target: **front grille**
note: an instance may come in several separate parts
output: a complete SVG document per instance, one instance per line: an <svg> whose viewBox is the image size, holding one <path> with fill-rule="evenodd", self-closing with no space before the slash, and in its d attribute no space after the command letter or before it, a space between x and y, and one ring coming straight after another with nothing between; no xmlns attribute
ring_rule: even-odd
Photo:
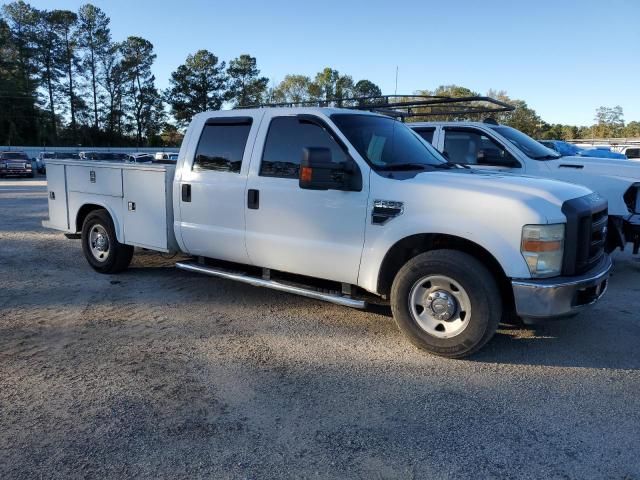
<svg viewBox="0 0 640 480"><path fill-rule="evenodd" d="M607 202L596 193L565 202L563 206L563 211L567 218L565 245L565 255L563 265L563 275L579 275L588 271L598 263L605 253L605 249L608 219Z"/></svg>

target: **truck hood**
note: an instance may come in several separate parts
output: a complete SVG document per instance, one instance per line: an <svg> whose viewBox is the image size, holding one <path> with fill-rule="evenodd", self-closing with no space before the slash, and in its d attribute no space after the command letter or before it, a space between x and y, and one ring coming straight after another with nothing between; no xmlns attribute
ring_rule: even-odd
<svg viewBox="0 0 640 480"><path fill-rule="evenodd" d="M438 172L423 172L407 182L428 185L427 190L449 198L467 198L468 206L480 201L488 207L493 204L500 209L505 205L511 203L526 207L530 211L542 215L549 223L564 222L565 218L561 211L562 206L565 201L591 194L591 190L585 187L556 180L503 173L498 173L475 170L454 170Z"/></svg>
<svg viewBox="0 0 640 480"><path fill-rule="evenodd" d="M583 185L600 194L609 201L609 214L622 216L630 214L622 196L634 185L640 185L640 163L619 159L607 159L572 156L574 157L563 157L556 160L545 161L544 165L549 171L552 178L563 181Z"/></svg>

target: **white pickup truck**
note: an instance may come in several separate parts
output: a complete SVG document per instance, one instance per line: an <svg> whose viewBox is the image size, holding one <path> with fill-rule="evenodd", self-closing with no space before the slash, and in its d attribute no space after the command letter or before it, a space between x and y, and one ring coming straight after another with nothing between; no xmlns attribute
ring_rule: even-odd
<svg viewBox="0 0 640 480"><path fill-rule="evenodd" d="M609 217L607 251L611 252L617 248L624 249L626 243L632 243L634 255L640 250L640 164L626 160L594 158L578 156L563 156L512 127L500 125L491 120L483 122L417 122L407 124L447 157L451 163L471 166L475 169L495 170L559 180L584 185L606 198L609 206Z"/></svg>
<svg viewBox="0 0 640 480"><path fill-rule="evenodd" d="M176 165L54 160L48 162L49 219L44 225L80 238L87 261L98 272L115 273L128 267L135 246L163 252L180 251L192 256L194 260L177 263L177 268L281 290L360 309L369 302L389 303L398 326L415 345L439 355L458 358L475 352L492 337L505 311L530 320L569 315L597 301L605 292L612 261L604 251L607 216L607 201L584 187L555 181L473 171L452 165L402 123L383 115L340 109L316 108L268 108L203 113L196 116L187 130Z"/></svg>

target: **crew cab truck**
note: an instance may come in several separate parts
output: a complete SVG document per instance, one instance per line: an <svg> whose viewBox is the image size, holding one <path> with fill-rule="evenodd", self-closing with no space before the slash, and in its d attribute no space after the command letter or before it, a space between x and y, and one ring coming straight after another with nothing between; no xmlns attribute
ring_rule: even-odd
<svg viewBox="0 0 640 480"><path fill-rule="evenodd" d="M24 152L12 151L8 151L4 152L0 152L0 178L11 176L19 176L33 178L34 174L30 158Z"/></svg>
<svg viewBox="0 0 640 480"><path fill-rule="evenodd" d="M446 156L450 162L479 169L508 172L564 181L584 185L608 199L609 211L608 238L606 248L609 253L618 248L623 249L627 243L632 243L634 255L640 251L640 164L626 160L592 158L581 156L564 156L545 146L518 130L488 119L484 122L417 122L407 124Z"/></svg>
<svg viewBox="0 0 640 480"><path fill-rule="evenodd" d="M472 171L449 164L437 151L398 120L377 114L330 108L267 108L208 112L196 115L185 134L176 165L53 160L48 163L49 219L44 225L81 238L83 251L89 264L100 273L115 273L127 268L136 246L163 252L180 251L194 258L176 263L178 268L289 292L361 309L369 302L389 303L400 330L418 347L442 356L463 357L481 348L493 335L504 312L514 311L523 318L538 319L572 314L600 299L606 289L611 262L604 250L607 202L585 187L555 181Z"/></svg>

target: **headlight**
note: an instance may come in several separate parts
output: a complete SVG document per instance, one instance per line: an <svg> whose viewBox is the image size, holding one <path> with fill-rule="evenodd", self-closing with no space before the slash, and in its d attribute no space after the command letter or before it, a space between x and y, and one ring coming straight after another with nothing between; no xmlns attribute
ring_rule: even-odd
<svg viewBox="0 0 640 480"><path fill-rule="evenodd" d="M27 169L31 168L31 163L25 163L24 167L25 165L25 169L26 167Z"/></svg>
<svg viewBox="0 0 640 480"><path fill-rule="evenodd" d="M0 162L0 168L6 169L7 167L8 169L8 164L6 162L2 162L1 164Z"/></svg>
<svg viewBox="0 0 640 480"><path fill-rule="evenodd" d="M532 277L552 277L560 274L562 269L564 247L565 229L565 224L552 224L550 225L527 225L523 227L521 246L521 252L527 264Z"/></svg>

